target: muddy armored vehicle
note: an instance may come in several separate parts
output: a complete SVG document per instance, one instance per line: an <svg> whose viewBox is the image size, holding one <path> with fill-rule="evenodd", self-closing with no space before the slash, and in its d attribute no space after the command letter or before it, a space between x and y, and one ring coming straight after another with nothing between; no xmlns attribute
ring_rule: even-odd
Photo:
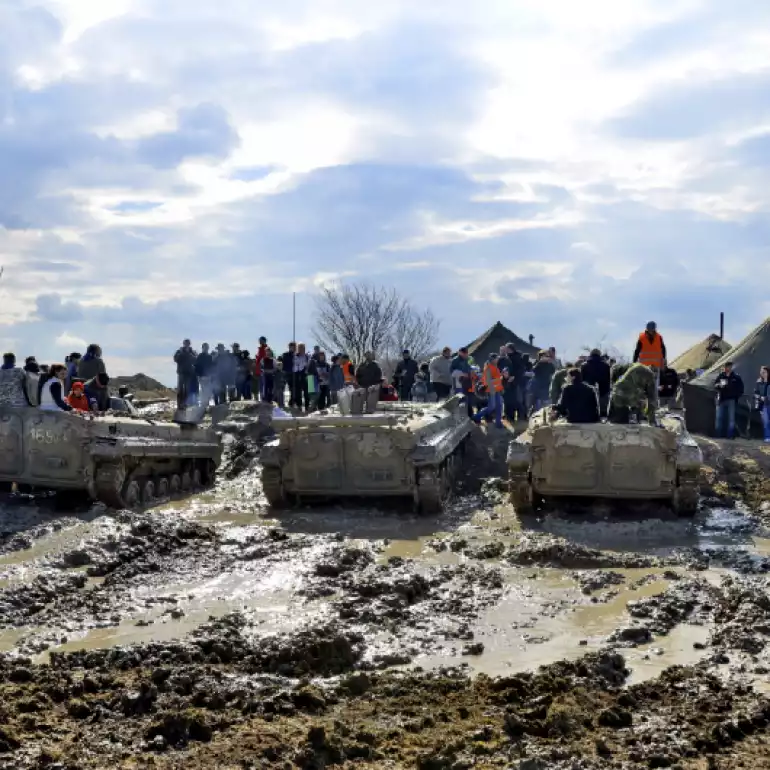
<svg viewBox="0 0 770 770"><path fill-rule="evenodd" d="M114 508L133 508L150 505L155 499L188 492L211 483L221 458L221 440L213 431L174 423L157 423L140 417L120 414L100 416L60 411L46 411L36 407L19 407L0 404L0 483L15 482L22 486L66 492L83 493Z"/></svg>
<svg viewBox="0 0 770 770"><path fill-rule="evenodd" d="M301 417L276 418L271 422L277 436L264 445L261 456L263 489L268 502L277 508L299 500L355 497L380 499L387 497L411 499L417 510L428 513L440 511L452 490L466 440L471 430L471 423L458 396L441 403L414 403L378 402L379 386L339 392L337 405L327 410Z"/></svg>
<svg viewBox="0 0 770 770"><path fill-rule="evenodd" d="M658 425L640 424L621 425L604 422L593 424L571 424L562 419L551 420L548 408L533 414L527 430L509 445L507 457L510 499L519 512L528 512L550 497L576 497L627 500L657 500L669 502L679 515L688 516L696 513L698 501L698 478L702 457L699 446L686 430L683 418L674 413L659 411L657 417Z"/></svg>

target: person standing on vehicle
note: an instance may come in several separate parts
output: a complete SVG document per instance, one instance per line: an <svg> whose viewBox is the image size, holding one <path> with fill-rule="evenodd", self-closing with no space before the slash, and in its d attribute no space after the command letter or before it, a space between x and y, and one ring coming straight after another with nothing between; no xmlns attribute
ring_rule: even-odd
<svg viewBox="0 0 770 770"><path fill-rule="evenodd" d="M193 393L197 392L197 379L196 382L196 387L192 387L192 380L196 378L195 364L197 357L196 352L192 349L190 339L184 339L181 347L174 354L173 359L177 367L177 405L180 410L190 405L190 400Z"/></svg>
<svg viewBox="0 0 770 770"><path fill-rule="evenodd" d="M744 384L742 378L734 371L733 362L729 361L724 364L723 370L717 377L715 381L716 393L716 408L715 431L717 437L735 438L736 427L735 422L737 402L744 393Z"/></svg>
<svg viewBox="0 0 770 770"><path fill-rule="evenodd" d="M208 343L202 343L201 353L197 357L194 366L199 385L199 404L205 408L209 406L214 391L213 380L214 359L210 351L210 347Z"/></svg>

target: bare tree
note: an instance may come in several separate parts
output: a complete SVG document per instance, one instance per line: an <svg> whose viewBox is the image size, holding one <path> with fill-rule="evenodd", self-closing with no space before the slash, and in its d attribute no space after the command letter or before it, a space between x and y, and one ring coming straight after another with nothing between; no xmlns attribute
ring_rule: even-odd
<svg viewBox="0 0 770 770"><path fill-rule="evenodd" d="M389 340L388 351L389 357L396 359L400 357L403 350L409 349L413 358L420 360L434 352L438 338L440 323L430 309L419 311L408 304L396 321Z"/></svg>
<svg viewBox="0 0 770 770"><path fill-rule="evenodd" d="M624 354L615 346L611 344L608 345L605 338L602 338L597 344L590 346L585 345L580 349L587 355L592 351L590 350L598 349L602 355L606 355L613 359L619 363L628 363L628 357Z"/></svg>
<svg viewBox="0 0 770 770"><path fill-rule="evenodd" d="M324 287L316 298L315 321L317 342L328 350L347 352L356 364L362 360L365 352L371 350L383 361L391 357L399 357L403 349L410 349L416 358L432 351L438 337L439 321L430 310L419 311L395 289L363 283Z"/></svg>
<svg viewBox="0 0 770 770"><path fill-rule="evenodd" d="M345 351L356 364L362 360L366 351L383 352L391 336L393 329L408 307L408 303L395 290L363 283L324 287L316 299L316 338L319 344L331 351Z"/></svg>

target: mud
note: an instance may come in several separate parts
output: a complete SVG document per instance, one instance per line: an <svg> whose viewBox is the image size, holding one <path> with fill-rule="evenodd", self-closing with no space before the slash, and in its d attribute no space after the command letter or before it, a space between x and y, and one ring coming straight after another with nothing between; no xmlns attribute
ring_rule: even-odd
<svg viewBox="0 0 770 770"><path fill-rule="evenodd" d="M664 508L600 506L551 510L524 520L507 504L502 475L509 432L479 431L470 447L457 498L442 516L421 517L390 507L352 505L294 509L277 515L266 510L260 488L259 439L252 427L256 411L240 408L227 425L225 459L214 490L143 513L112 512L97 506L68 509L48 498L0 500L0 721L0 768L320 768L325 767L504 768L688 768L764 766L770 734L770 543L763 538L765 481L770 458L753 444L709 443L701 481L704 505L694 520L679 520Z"/></svg>

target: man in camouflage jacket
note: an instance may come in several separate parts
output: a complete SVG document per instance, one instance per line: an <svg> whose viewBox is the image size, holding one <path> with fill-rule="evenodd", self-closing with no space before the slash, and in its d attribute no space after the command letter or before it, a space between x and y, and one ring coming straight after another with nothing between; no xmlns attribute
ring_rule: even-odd
<svg viewBox="0 0 770 770"><path fill-rule="evenodd" d="M655 374L651 368L639 363L631 365L615 384L612 392L609 417L611 423L628 424L632 412L645 416L650 424L654 424L655 412L657 404L657 384Z"/></svg>

